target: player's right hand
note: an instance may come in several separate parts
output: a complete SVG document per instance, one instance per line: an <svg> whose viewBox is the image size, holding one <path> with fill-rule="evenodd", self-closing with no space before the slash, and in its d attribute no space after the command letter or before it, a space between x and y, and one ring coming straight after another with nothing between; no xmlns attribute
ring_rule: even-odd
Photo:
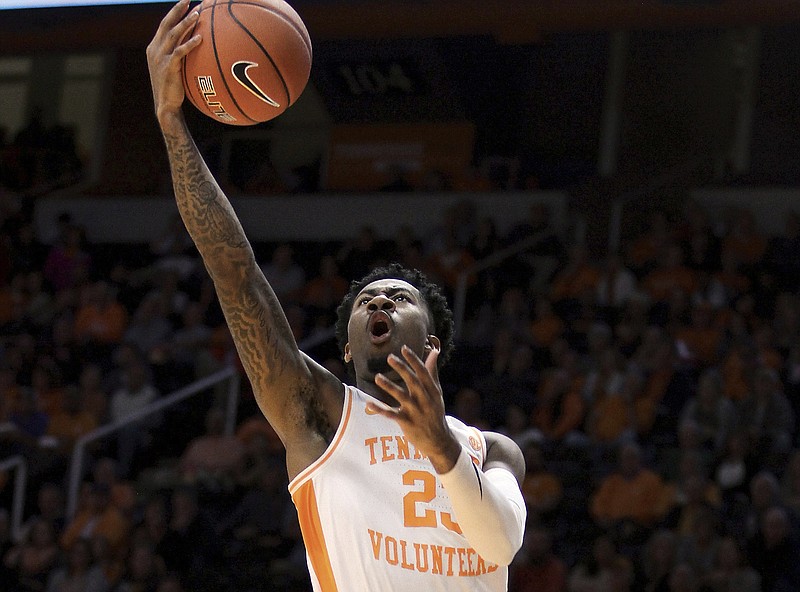
<svg viewBox="0 0 800 592"><path fill-rule="evenodd" d="M183 57L200 44L201 38L198 34L182 42L187 33L195 23L199 15L198 10L193 10L187 15L189 0L179 0L164 17L146 51L148 66L153 93L156 114L160 123L164 124L164 119L171 115L179 114L185 97L185 93L181 76L181 65Z"/></svg>

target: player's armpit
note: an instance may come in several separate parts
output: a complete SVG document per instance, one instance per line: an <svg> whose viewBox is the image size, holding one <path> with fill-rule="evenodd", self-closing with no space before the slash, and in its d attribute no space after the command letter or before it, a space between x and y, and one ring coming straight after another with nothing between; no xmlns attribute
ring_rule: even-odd
<svg viewBox="0 0 800 592"><path fill-rule="evenodd" d="M451 501L457 522L470 545L485 559L501 565L509 565L522 545L526 516L526 506L517 480L510 470L497 467L489 469L485 472L478 468L464 448L452 470L439 476Z"/></svg>

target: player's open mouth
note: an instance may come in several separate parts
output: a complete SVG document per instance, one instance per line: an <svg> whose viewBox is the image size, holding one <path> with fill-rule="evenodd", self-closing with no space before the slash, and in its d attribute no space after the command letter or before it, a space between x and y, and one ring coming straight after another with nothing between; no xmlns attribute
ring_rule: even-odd
<svg viewBox="0 0 800 592"><path fill-rule="evenodd" d="M381 311L377 311L369 318L368 330L372 344L378 344L383 343L389 339L391 332L391 321L387 313Z"/></svg>

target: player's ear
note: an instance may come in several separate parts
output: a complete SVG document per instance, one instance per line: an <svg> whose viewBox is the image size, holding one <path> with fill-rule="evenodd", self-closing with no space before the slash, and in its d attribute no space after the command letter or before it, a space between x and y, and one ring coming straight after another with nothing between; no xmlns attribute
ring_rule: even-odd
<svg viewBox="0 0 800 592"><path fill-rule="evenodd" d="M423 359L425 366L430 373L434 380L438 383L439 379L438 373L439 369L438 357L441 350L441 342L437 336L431 334L427 336L424 351ZM434 351L435 355L431 356Z"/></svg>
<svg viewBox="0 0 800 592"><path fill-rule="evenodd" d="M424 348L426 353L433 350L440 351L441 349L441 343L440 339L436 336L432 334L427 336L426 341Z"/></svg>
<svg viewBox="0 0 800 592"><path fill-rule="evenodd" d="M343 358L345 363L350 363L352 360L352 354L351 354L349 342L345 344L344 349L344 354Z"/></svg>

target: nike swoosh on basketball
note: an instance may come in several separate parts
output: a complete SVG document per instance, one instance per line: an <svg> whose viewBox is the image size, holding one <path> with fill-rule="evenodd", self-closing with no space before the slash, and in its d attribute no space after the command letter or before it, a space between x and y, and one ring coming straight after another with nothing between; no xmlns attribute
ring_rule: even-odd
<svg viewBox="0 0 800 592"><path fill-rule="evenodd" d="M258 67L257 63L246 61L237 61L231 67L231 71L235 79L243 86L261 100L278 109L280 105L270 97L249 77L248 70L252 67Z"/></svg>

